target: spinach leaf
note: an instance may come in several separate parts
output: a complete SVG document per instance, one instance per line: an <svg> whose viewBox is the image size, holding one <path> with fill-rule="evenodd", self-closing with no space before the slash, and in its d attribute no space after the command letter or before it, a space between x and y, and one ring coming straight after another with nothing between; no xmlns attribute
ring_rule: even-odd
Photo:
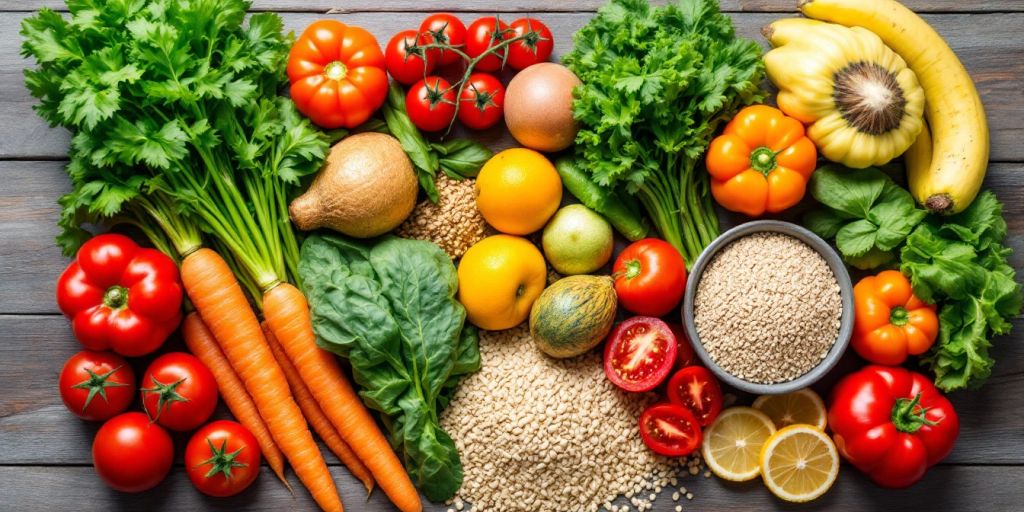
<svg viewBox="0 0 1024 512"><path fill-rule="evenodd" d="M450 139L444 142L431 144L431 146L438 155L441 169L453 179L475 178L484 164L495 154L481 143L467 139Z"/></svg>

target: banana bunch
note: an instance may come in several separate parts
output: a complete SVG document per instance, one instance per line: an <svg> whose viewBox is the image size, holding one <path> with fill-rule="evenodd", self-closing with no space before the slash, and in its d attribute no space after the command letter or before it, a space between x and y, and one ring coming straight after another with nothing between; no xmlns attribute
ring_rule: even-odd
<svg viewBox="0 0 1024 512"><path fill-rule="evenodd" d="M989 154L989 133L983 106L973 81L962 64L944 40L921 18L895 0L801 0L800 11L810 18L851 27L862 27L872 32L901 57L916 75L924 91L926 124L905 156L909 189L919 203L934 212L948 214L960 212L969 206L979 191L987 169Z"/></svg>

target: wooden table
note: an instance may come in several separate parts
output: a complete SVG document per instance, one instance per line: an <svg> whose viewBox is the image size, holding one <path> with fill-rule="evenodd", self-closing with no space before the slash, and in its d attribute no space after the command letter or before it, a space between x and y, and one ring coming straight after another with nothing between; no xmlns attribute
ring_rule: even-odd
<svg viewBox="0 0 1024 512"><path fill-rule="evenodd" d="M91 469L90 444L98 425L79 421L65 410L56 392L56 379L63 362L79 348L54 301L54 281L67 263L54 245L58 209L54 200L70 186L63 172L69 135L63 130L49 128L30 110L33 100L23 85L22 70L28 63L19 56L19 22L39 7L65 8L60 0L0 0L0 68L0 384L0 510L23 511L102 510L315 510L311 499L292 474L294 497L267 470L250 489L234 499L209 499L193 490L179 464L186 437L176 437L179 465L162 485L149 492L133 495L117 493L104 486ZM893 491L878 488L847 465L833 491L812 505L797 508L774 499L758 481L736 486L713 478L687 478L683 483L695 496L692 502L683 501L683 510L932 510L999 511L1024 509L1024 322L1017 319L1013 336L998 339L992 353L998 363L985 388L952 396L963 426L955 451L911 490ZM1024 266L1024 102L1024 0L906 0L946 38L975 79L987 108L992 134L992 163L985 183L1005 203L1015 269ZM397 30L416 27L428 11L461 11L464 22L497 10L509 21L525 11L541 17L554 31L557 55L568 51L572 36L604 1L500 0L377 0L359 3L336 0L255 0L255 9L281 11L287 28L299 31L313 20L327 16L370 29L383 44ZM794 14L795 0L722 0L723 9L731 12L740 33L763 42L758 29L776 18ZM379 490L366 502L356 480L325 450L348 510L393 510ZM495 128L482 137L496 149L512 146L511 138ZM677 504L664 495L653 510L668 512ZM427 509L446 511L442 504Z"/></svg>

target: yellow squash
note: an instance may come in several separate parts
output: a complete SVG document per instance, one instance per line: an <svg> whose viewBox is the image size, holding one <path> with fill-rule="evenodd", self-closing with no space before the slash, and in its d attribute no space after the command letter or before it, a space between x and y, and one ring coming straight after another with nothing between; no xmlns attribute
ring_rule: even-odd
<svg viewBox="0 0 1024 512"><path fill-rule="evenodd" d="M765 55L764 60L769 78L779 90L778 106L788 115L810 125L806 133L827 159L855 168L884 164L906 151L920 133L923 124L924 94L915 75L898 55L888 48L877 35L863 28L845 26L806 19L783 19L770 24L765 34L774 48Z"/></svg>

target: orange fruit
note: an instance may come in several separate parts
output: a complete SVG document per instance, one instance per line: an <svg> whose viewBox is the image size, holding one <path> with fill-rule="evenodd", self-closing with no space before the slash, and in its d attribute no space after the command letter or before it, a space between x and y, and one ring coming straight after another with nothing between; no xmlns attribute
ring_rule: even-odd
<svg viewBox="0 0 1024 512"><path fill-rule="evenodd" d="M524 238L507 235L496 235L484 239L472 246L463 256L458 266L459 300L466 308L469 321L480 328L487 330L501 330L515 327L527 319L533 304L541 294L546 285L547 271L544 258L537 247Z"/></svg>
<svg viewBox="0 0 1024 512"><path fill-rule="evenodd" d="M513 148L501 152L492 157L482 168L476 180L476 198L477 208L488 223L501 232L516 235L526 235L540 230L558 209L562 195L562 182L554 166L545 156L536 151L523 148Z"/></svg>

